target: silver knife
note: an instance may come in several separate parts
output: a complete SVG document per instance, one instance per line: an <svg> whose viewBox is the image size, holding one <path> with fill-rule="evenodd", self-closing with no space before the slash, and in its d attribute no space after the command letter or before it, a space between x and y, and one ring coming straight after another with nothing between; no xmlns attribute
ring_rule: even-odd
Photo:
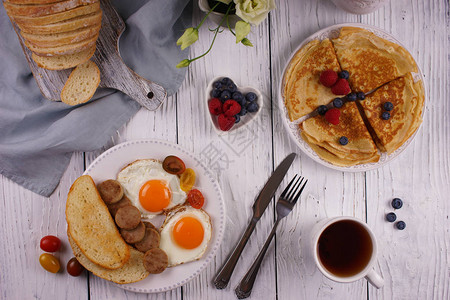
<svg viewBox="0 0 450 300"><path fill-rule="evenodd" d="M218 289L224 289L227 285L234 270L238 260L248 240L254 229L256 224L259 220L267 207L296 156L296 153L291 153L283 160L273 173L257 197L253 206L253 215L248 226L241 239L225 263L217 274L213 281L214 286Z"/></svg>

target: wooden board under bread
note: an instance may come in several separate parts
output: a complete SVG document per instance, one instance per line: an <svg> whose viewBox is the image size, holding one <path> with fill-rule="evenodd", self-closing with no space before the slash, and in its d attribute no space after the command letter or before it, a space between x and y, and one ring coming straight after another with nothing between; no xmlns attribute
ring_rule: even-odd
<svg viewBox="0 0 450 300"><path fill-rule="evenodd" d="M109 0L101 0L101 8L103 12L102 25L97 43L97 48L91 60L97 64L101 73L101 80L100 87L117 89L126 94L143 106L150 110L156 110L163 102L167 98L167 93L163 87L140 76L126 66L121 57L118 50L118 39L125 29L125 25L123 21L112 6ZM24 40L19 33L20 31L17 25L13 21L13 25L23 49L31 70L44 97L53 101L60 101L60 93L72 70L70 69L59 71L48 70L38 67L31 57L32 53L24 44Z"/></svg>

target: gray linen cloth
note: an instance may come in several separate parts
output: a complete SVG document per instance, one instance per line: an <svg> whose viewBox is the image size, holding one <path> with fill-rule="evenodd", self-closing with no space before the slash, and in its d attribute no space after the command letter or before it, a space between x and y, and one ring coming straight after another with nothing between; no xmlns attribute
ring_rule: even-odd
<svg viewBox="0 0 450 300"><path fill-rule="evenodd" d="M93 151L105 145L112 135L132 117L140 108L139 104L122 93L106 89L99 89L90 102L72 107L60 102L52 102L42 96L28 65L16 35L3 7L0 11L0 173L26 188L34 192L47 197L55 190L70 160L72 153L78 151ZM117 0L111 2L125 21L127 28L120 40L120 51L125 63L143 77L156 82L165 87L169 95L175 93L184 79L186 69L176 69L175 65L187 56L187 51L181 51L176 45L176 41L186 27L191 27L192 5L186 0L142 0L124 1Z"/></svg>

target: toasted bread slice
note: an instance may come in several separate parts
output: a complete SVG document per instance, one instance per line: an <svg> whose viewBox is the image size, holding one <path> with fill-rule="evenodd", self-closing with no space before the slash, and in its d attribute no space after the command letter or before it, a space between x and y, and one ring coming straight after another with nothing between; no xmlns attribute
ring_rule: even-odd
<svg viewBox="0 0 450 300"><path fill-rule="evenodd" d="M15 4L24 4L28 5L33 4L47 4L61 2L65 0L6 0L3 2L7 2Z"/></svg>
<svg viewBox="0 0 450 300"><path fill-rule="evenodd" d="M100 82L100 71L96 64L91 61L86 61L86 62L77 66L72 72L64 86L61 92L61 101L67 104L71 105L75 105L86 102L91 99L95 92Z"/></svg>
<svg viewBox="0 0 450 300"><path fill-rule="evenodd" d="M95 46L88 49L73 54L56 56L48 57L43 56L39 56L33 53L32 58L36 63L39 67L50 70L62 70L72 68L89 60L93 55L96 49Z"/></svg>
<svg viewBox="0 0 450 300"><path fill-rule="evenodd" d="M100 196L93 180L90 176L86 175L80 177L74 182L69 191L66 206L66 218L68 225L68 232L82 253L90 260L94 263L106 269L117 269L123 266L130 259L130 249L121 236L106 206Z"/></svg>
<svg viewBox="0 0 450 300"><path fill-rule="evenodd" d="M149 273L145 268L143 264L144 253L138 251L132 247L128 245L130 252L130 258L125 265L117 269L113 270L103 268L99 266L91 261L86 257L78 246L74 241L69 232L68 233L68 238L74 254L77 259L84 267L95 275L99 277L119 284L123 284L135 282L139 281L147 277Z"/></svg>
<svg viewBox="0 0 450 300"><path fill-rule="evenodd" d="M25 45L34 53L41 56L47 56L64 55L76 53L84 50L92 48L96 43L98 36L98 34L93 37L76 43L65 45L54 47L44 47L36 46L25 41Z"/></svg>
<svg viewBox="0 0 450 300"><path fill-rule="evenodd" d="M40 4L33 4L27 5L8 2L3 3L8 15L12 17L21 16L37 17L42 16L54 14L62 12L84 5L90 4L99 1L97 0L66 0L60 2Z"/></svg>
<svg viewBox="0 0 450 300"><path fill-rule="evenodd" d="M79 42L91 38L95 36L100 32L101 24L97 24L86 28L77 29L72 31L60 33L46 34L33 34L21 32L22 37L30 44L41 47L56 47Z"/></svg>
<svg viewBox="0 0 450 300"><path fill-rule="evenodd" d="M44 25L51 24L59 22L73 18L94 13L100 10L100 4L101 3L98 2L87 5L80 6L73 9L58 13L54 14L37 17L23 16L16 16L12 18L17 24L30 25Z"/></svg>
<svg viewBox="0 0 450 300"><path fill-rule="evenodd" d="M102 14L101 9L95 13L87 15L79 16L74 18L59 22L51 24L43 25L31 25L17 24L22 32L34 34L44 34L59 33L71 31L78 29L101 24L101 20Z"/></svg>

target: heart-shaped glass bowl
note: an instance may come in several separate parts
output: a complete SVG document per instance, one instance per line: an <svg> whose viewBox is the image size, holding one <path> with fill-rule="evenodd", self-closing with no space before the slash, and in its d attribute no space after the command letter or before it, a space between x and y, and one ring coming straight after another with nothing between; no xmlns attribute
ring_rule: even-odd
<svg viewBox="0 0 450 300"><path fill-rule="evenodd" d="M209 118L214 129L218 135L223 135L236 130L245 126L255 119L260 113L262 109L263 105L263 96L261 92L257 89L252 87L247 86L243 87L239 86L233 79L233 81L236 85L238 90L245 96L247 93L252 92L256 94L257 96L256 102L259 107L257 111L252 113L248 112L245 116L241 116L240 122L234 124L230 130L226 131L222 131L219 126L218 121L218 116L214 115L209 112L209 108L208 103L211 98L212 98L211 93L213 89L213 83L226 77L227 76L220 76L212 79L209 83L206 89L205 95L206 105L208 109Z"/></svg>

